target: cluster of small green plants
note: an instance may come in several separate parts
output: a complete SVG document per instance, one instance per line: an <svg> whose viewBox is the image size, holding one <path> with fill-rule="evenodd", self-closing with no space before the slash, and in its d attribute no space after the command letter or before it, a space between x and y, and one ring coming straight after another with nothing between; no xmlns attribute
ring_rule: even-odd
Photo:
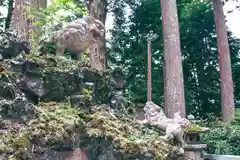
<svg viewBox="0 0 240 160"><path fill-rule="evenodd" d="M222 123L220 120L213 117L203 122L205 126L209 126L211 128L210 132L203 135L203 139L208 145L208 147L206 151L209 153L231 155L240 155L240 110L236 108L236 115L234 120L230 123Z"/></svg>

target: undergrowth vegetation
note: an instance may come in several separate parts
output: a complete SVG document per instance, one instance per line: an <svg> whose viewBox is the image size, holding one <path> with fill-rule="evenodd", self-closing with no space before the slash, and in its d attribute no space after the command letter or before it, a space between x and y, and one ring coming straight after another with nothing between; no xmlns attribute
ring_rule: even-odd
<svg viewBox="0 0 240 160"><path fill-rule="evenodd" d="M240 155L240 111L238 108L236 111L236 117L234 121L233 121L229 124L222 123L219 119L213 119L204 122L205 127L206 126L208 126L211 128L210 132L203 135L203 139L208 145L207 152L211 153L220 154L239 155Z"/></svg>

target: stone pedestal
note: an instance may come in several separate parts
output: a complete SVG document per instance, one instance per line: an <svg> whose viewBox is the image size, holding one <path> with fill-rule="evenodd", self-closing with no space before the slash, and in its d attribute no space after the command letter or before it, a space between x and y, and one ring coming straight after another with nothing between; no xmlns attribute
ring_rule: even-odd
<svg viewBox="0 0 240 160"><path fill-rule="evenodd" d="M202 154L203 149L207 147L207 145L205 144L188 144L184 146L185 153L188 157L189 158L192 160L201 160Z"/></svg>

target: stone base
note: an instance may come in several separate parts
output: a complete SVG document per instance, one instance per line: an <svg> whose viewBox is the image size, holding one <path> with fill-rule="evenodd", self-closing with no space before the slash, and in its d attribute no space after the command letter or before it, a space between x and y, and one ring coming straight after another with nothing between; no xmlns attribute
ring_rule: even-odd
<svg viewBox="0 0 240 160"><path fill-rule="evenodd" d="M190 151L203 150L203 149L208 147L207 146L206 144L188 144L183 147L185 151Z"/></svg>
<svg viewBox="0 0 240 160"><path fill-rule="evenodd" d="M201 155L203 154L199 151L185 151L185 155L191 160L202 160L201 156L202 157Z"/></svg>
<svg viewBox="0 0 240 160"><path fill-rule="evenodd" d="M195 160L202 160L202 153L203 149L207 147L207 145L205 144L189 144L183 147L185 151L185 155L188 157L190 158L188 159Z"/></svg>

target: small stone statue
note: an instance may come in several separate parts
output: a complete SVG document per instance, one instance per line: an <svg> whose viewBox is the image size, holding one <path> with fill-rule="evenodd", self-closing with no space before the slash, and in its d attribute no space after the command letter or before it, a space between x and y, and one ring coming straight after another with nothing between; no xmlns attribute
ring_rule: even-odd
<svg viewBox="0 0 240 160"><path fill-rule="evenodd" d="M150 101L145 104L144 109L145 115L145 119L137 122L141 124L149 124L153 126L155 126L159 128L163 131L165 132L165 136L162 136L161 138L167 141L172 140L175 138L179 143L181 147L180 149L180 153L184 153L183 146L185 143L183 139L184 133L184 132L188 127L190 124L190 123L186 118L182 118L180 115L180 112L175 113L173 119L169 118L167 118L162 109L162 108Z"/></svg>
<svg viewBox="0 0 240 160"><path fill-rule="evenodd" d="M104 36L105 29L103 28L105 27L103 23L99 20L98 20L91 16L85 15L87 16L83 16L83 18L77 19L71 22L64 26L59 30L54 33L47 41L47 42L56 44L56 55L59 56L63 56L64 54L64 50L67 48L77 54L77 56L78 60L82 60L81 52L82 53L83 52L93 44L101 37ZM38 47L36 53L43 46L41 45Z"/></svg>

